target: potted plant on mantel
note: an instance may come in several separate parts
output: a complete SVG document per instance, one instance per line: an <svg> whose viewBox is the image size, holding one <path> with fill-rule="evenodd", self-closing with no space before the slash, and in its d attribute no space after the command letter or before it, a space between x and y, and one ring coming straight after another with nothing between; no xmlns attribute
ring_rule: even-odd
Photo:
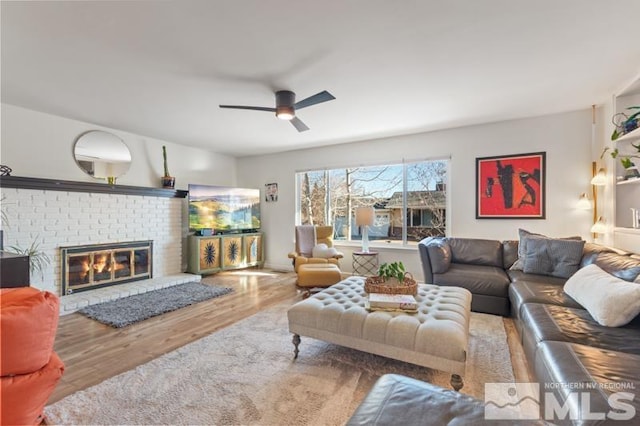
<svg viewBox="0 0 640 426"><path fill-rule="evenodd" d="M168 167L167 157L166 146L163 145L162 150L163 150L164 170L164 175L161 179L163 188L174 189L175 185L175 177L173 177L169 174Z"/></svg>

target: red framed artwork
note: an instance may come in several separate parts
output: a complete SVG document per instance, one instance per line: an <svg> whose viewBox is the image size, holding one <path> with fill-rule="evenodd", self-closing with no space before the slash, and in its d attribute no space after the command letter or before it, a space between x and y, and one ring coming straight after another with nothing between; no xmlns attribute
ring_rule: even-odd
<svg viewBox="0 0 640 426"><path fill-rule="evenodd" d="M545 219L545 203L546 191L545 172L546 152L476 158L476 219L492 218L507 219L516 218Z"/></svg>

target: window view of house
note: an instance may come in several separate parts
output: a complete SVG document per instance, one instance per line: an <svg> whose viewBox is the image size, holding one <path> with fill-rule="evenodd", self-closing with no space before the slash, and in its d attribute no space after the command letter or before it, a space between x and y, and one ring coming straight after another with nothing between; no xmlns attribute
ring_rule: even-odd
<svg viewBox="0 0 640 426"><path fill-rule="evenodd" d="M446 188L448 160L439 159L410 163L304 171L296 174L299 201L297 205L297 215L300 224L332 225L334 229L334 239L339 240L360 240L362 233L355 221L355 209L359 207L373 207L375 211L375 223L369 229L369 239L401 243L417 242L427 236L444 236L446 232L446 215L447 193Z"/></svg>

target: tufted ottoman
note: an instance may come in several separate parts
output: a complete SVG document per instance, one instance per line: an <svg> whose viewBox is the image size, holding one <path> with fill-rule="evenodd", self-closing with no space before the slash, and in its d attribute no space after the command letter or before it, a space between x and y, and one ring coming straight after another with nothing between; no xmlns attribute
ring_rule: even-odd
<svg viewBox="0 0 640 426"><path fill-rule="evenodd" d="M370 312L365 309L366 294L364 290L364 277L350 277L292 306L288 311L289 331L293 333L294 353L297 359L301 335L434 369L452 373L451 384L455 390L461 389L463 384L460 376L464 375L467 356L471 294L468 290L456 287L419 284L416 299L418 306L418 314L380 311Z"/></svg>

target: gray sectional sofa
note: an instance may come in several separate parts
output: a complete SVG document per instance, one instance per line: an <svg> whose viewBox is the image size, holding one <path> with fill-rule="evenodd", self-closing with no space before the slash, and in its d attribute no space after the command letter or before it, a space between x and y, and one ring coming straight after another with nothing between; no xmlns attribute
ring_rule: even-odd
<svg viewBox="0 0 640 426"><path fill-rule="evenodd" d="M568 278L564 269L571 261L563 257L580 243L559 242L555 249L547 249L547 255L563 265L543 265L551 274L534 274L511 268L523 256L518 254L518 241L501 241L460 238L428 238L418 243L426 283L465 287L473 293L472 310L476 311L513 317L520 335L530 371L540 385L541 393L552 392L556 401L560 401L570 410L563 418L547 419L559 424L640 424L640 314L624 325L617 327L602 326L591 313L564 291ZM581 242L581 254L575 261L575 277L590 265L598 265L597 269L626 282L640 285L640 255L626 252L594 244ZM616 410L617 392L628 392ZM541 409L545 409L545 401L541 396Z"/></svg>

